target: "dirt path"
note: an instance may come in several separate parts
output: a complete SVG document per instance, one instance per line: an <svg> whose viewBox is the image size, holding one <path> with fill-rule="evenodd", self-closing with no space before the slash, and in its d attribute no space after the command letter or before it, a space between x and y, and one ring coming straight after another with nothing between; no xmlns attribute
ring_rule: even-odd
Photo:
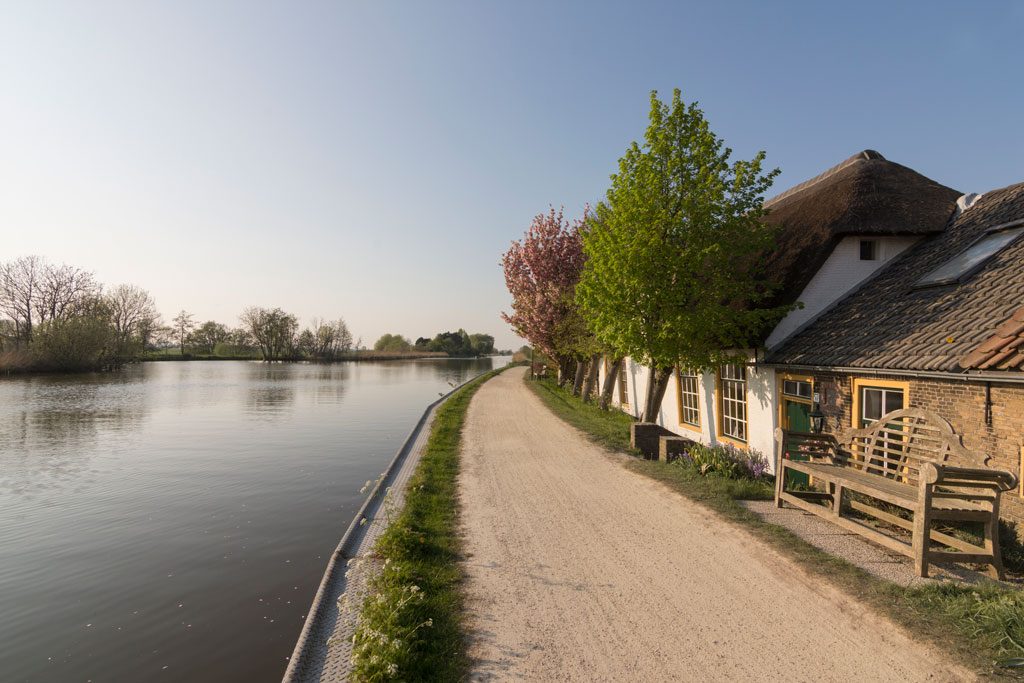
<svg viewBox="0 0 1024 683"><path fill-rule="evenodd" d="M524 385L520 371L509 371L483 385L469 407L460 480L466 548L467 598L474 680L615 681L722 680L868 681L973 680L973 676L908 638L901 630L815 579L762 543L657 483L629 471L552 414Z"/></svg>

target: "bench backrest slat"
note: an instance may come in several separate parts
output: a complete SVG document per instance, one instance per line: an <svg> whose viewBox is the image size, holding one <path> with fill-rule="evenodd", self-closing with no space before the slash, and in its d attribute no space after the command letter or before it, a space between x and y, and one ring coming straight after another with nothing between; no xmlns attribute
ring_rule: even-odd
<svg viewBox="0 0 1024 683"><path fill-rule="evenodd" d="M962 464L975 467L986 465L988 458L971 452L964 448L960 436L956 434L949 422L937 414L917 408L909 408L891 412L865 428L849 430L842 437L847 465L916 485L922 464L929 462Z"/></svg>

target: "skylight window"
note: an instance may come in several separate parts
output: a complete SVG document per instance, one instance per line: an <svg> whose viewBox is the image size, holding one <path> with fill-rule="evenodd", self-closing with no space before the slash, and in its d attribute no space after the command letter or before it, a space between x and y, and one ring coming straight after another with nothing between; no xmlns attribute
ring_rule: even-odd
<svg viewBox="0 0 1024 683"><path fill-rule="evenodd" d="M915 283L915 288L946 285L959 283L977 271L987 260L1012 243L1024 233L1024 223L1017 221L1016 222L991 228L987 233L962 252L924 276Z"/></svg>

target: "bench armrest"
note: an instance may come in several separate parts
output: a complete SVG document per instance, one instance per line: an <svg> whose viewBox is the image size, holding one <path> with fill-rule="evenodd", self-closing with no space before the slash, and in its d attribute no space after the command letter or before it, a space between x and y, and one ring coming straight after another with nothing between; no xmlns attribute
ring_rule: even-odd
<svg viewBox="0 0 1024 683"><path fill-rule="evenodd" d="M935 463L927 463L921 469L920 476L926 483L952 487L973 487L981 485L995 485L1000 491L1008 491L1014 489L1018 483L1017 477L1012 473L1007 471L979 468L967 468Z"/></svg>

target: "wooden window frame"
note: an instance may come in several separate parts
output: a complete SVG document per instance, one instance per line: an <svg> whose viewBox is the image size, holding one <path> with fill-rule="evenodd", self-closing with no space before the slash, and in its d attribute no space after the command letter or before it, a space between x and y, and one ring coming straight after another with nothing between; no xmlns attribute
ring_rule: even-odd
<svg viewBox="0 0 1024 683"><path fill-rule="evenodd" d="M700 406L700 397L701 373L693 372L692 371L685 374L687 378L694 377L696 385L694 394L697 423L692 423L684 421L684 413L682 380L684 376L681 370L677 367L675 371L678 420L679 425L683 428L700 433L702 422Z"/></svg>
<svg viewBox="0 0 1024 683"><path fill-rule="evenodd" d="M851 427L856 429L860 427L861 399L861 390L866 387L875 387L883 389L898 389L903 391L904 399L904 407L910 407L910 382L901 380L888 380L865 377L854 377L851 382L852 394Z"/></svg>
<svg viewBox="0 0 1024 683"><path fill-rule="evenodd" d="M716 407L716 426L717 430L716 441L727 443L745 450L749 448L748 442L750 438L749 401L747 396L749 387L749 381L746 364L735 364L744 369L743 392L744 414L744 430L747 440L743 440L724 434L724 406L725 402L721 366L715 370L716 384L715 399Z"/></svg>
<svg viewBox="0 0 1024 683"><path fill-rule="evenodd" d="M628 382L626 379L626 374L628 370L628 359L624 358L620 367L618 376L616 380L616 384L618 388L619 400L620 407L627 410L631 410L631 406L629 402L628 388Z"/></svg>
<svg viewBox="0 0 1024 683"><path fill-rule="evenodd" d="M863 388L872 388L898 390L903 391L903 408L910 408L910 381L896 380L886 380L867 377L854 377L851 382L852 394L851 426L855 429L861 429L861 394ZM907 469L901 468L898 472L893 470L901 480L906 481L905 474ZM884 404L881 409L884 411Z"/></svg>

